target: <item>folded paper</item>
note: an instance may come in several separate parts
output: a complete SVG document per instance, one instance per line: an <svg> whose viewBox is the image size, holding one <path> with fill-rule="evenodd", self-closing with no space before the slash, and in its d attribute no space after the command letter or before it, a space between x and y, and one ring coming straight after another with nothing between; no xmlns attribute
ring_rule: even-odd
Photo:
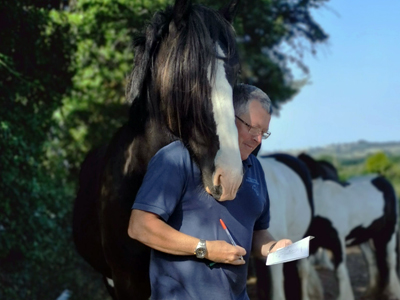
<svg viewBox="0 0 400 300"><path fill-rule="evenodd" d="M309 256L309 241L315 237L309 236L297 242L283 248L281 248L272 253L267 256L266 265L272 265L280 263L283 263L300 259L305 258Z"/></svg>

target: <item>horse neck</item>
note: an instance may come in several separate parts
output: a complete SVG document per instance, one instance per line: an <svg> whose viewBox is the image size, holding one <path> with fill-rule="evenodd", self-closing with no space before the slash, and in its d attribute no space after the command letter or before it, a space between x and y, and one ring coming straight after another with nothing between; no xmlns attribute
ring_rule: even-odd
<svg viewBox="0 0 400 300"><path fill-rule="evenodd" d="M147 110L139 109L135 111L131 111L129 121L127 125L130 136L126 151L127 151L132 159L133 169L138 169L140 165L146 167L151 158L163 147L177 139L177 138L173 136L167 127L159 117L150 116Z"/></svg>

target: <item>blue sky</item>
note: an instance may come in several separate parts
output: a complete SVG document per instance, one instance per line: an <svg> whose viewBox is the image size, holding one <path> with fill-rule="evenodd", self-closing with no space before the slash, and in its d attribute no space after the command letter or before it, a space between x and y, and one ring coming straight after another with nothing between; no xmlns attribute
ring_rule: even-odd
<svg viewBox="0 0 400 300"><path fill-rule="evenodd" d="M279 117L273 116L270 125L271 137L263 142L262 151L279 151L329 145L332 144L354 142L361 139L375 142L400 141L400 0L388 0L375 1L367 0L331 0L326 7L313 11L314 18L330 36L327 43L316 47L317 55L306 54L304 60L310 71L309 83L289 102L283 105Z"/></svg>

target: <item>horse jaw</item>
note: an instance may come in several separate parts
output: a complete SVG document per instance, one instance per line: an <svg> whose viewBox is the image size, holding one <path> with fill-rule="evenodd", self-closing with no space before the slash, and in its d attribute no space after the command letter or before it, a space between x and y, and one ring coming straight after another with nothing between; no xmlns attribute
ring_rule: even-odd
<svg viewBox="0 0 400 300"><path fill-rule="evenodd" d="M207 192L213 195L213 197L220 201L233 200L236 196L237 191L242 181L243 171L238 142L238 133L235 121L233 103L233 89L226 77L223 59L218 59L216 69L214 81L212 85L212 100L214 119L216 123L216 132L219 138L219 143L220 147L216 155L214 163L215 167L212 182L214 186L210 189L209 187L206 188ZM225 57L224 52L218 44L216 46L219 57Z"/></svg>

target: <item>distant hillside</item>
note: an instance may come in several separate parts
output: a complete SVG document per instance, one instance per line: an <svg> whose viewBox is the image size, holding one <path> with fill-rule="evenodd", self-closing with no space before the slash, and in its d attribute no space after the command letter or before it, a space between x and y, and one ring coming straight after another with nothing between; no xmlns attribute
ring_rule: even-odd
<svg viewBox="0 0 400 300"><path fill-rule="evenodd" d="M296 155L302 152L305 152L312 156L316 158L323 157L332 157L338 160L352 160L363 159L371 154L381 151L385 152L389 156L400 156L400 142L369 142L364 140L360 140L360 141L352 143L336 144L329 145L324 147L318 147L303 149L296 149L289 151L284 151L291 154Z"/></svg>
<svg viewBox="0 0 400 300"><path fill-rule="evenodd" d="M344 181L351 177L368 173L366 166L366 159L371 155L378 152L384 152L387 156L390 162L390 167L386 170L384 174L394 186L399 200L400 198L400 142L384 142L380 143L361 140L353 143L334 144L323 147L319 147L286 151L285 152L296 156L303 151L316 159L324 159L330 161L338 170L340 179Z"/></svg>

